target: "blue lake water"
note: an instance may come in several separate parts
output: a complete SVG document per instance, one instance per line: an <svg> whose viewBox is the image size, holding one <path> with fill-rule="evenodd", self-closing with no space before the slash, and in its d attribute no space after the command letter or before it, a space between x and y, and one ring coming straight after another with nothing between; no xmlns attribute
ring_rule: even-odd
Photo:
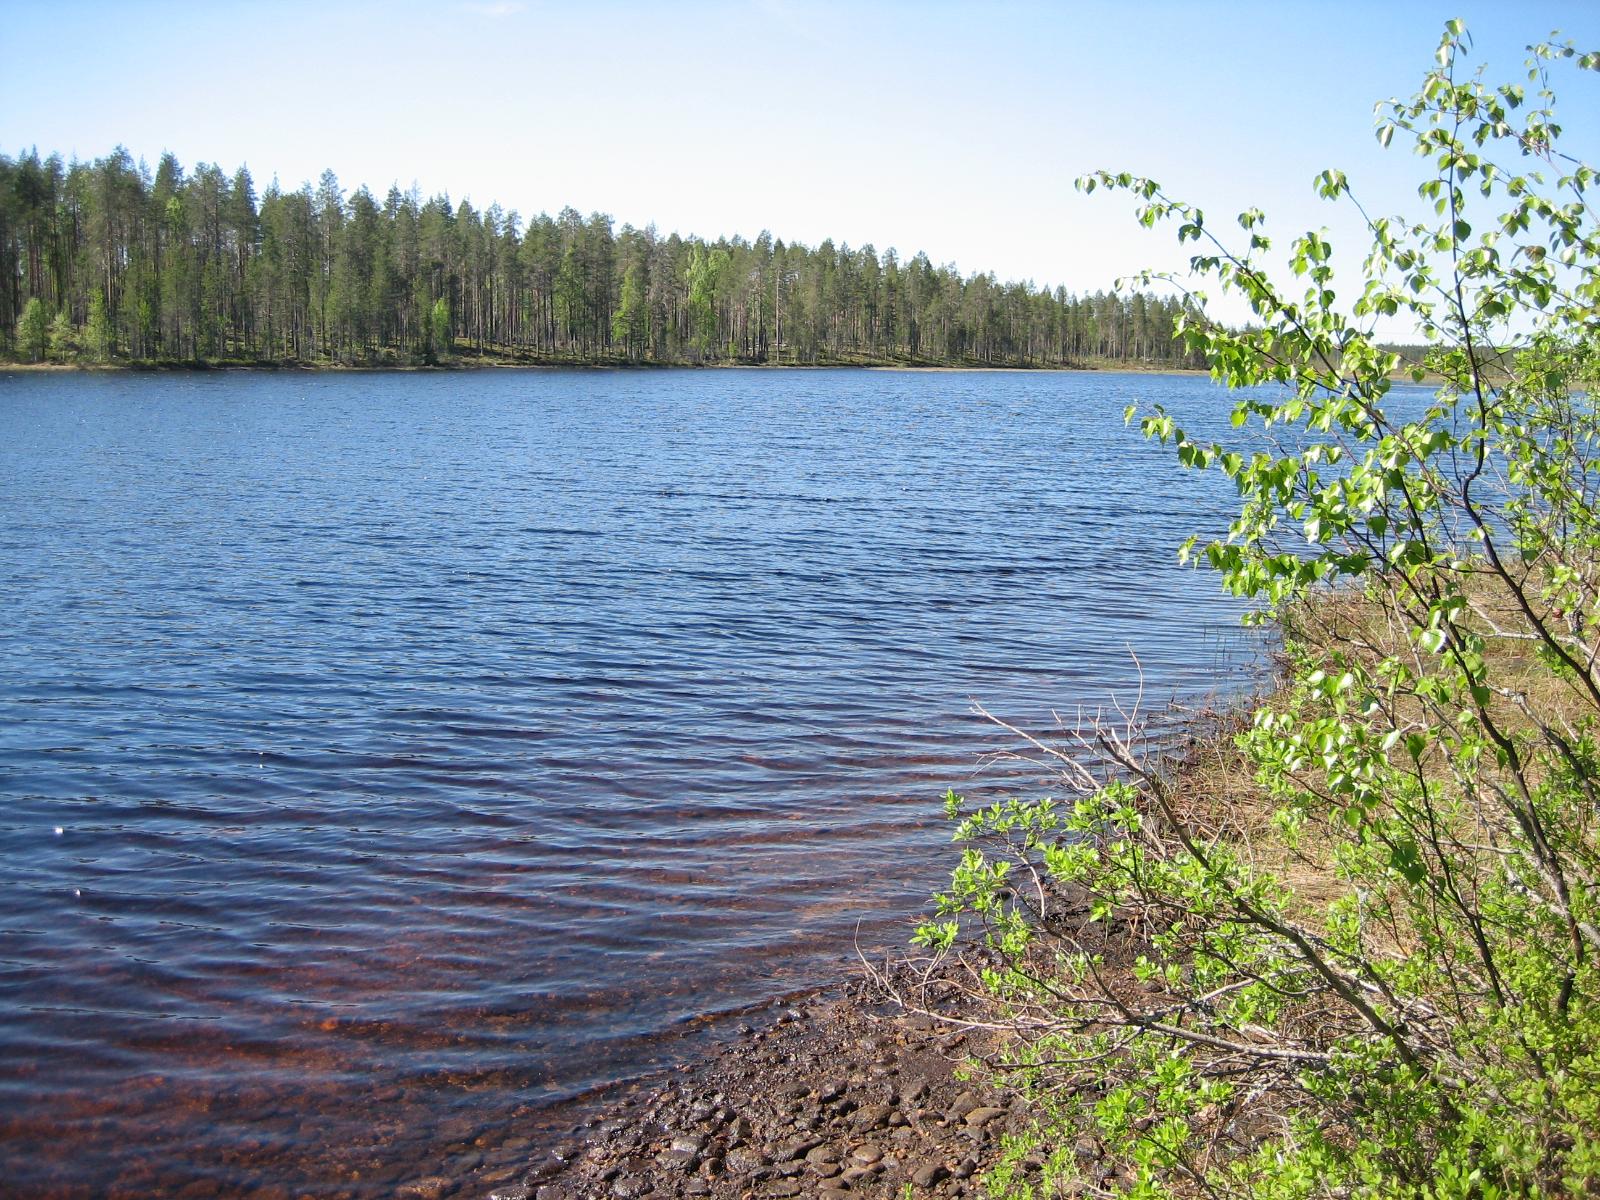
<svg viewBox="0 0 1600 1200"><path fill-rule="evenodd" d="M1127 404L1162 402L1194 427L1225 430L1229 398L1201 378L1100 374L706 371L0 376L0 1141L8 1195L104 1196L281 1187L326 1196L389 1195L397 1179L435 1172L467 1178L510 1158L494 1148L551 1104L669 1059L746 1008L837 977L854 942L892 947L951 862L938 796L1045 787L1038 767L996 757L1015 740L971 711L974 702L1033 732L1139 691L1151 707L1236 689L1245 673L1235 605L1174 557L1186 533L1222 529L1235 499L1225 479L1188 474L1122 423Z"/></svg>

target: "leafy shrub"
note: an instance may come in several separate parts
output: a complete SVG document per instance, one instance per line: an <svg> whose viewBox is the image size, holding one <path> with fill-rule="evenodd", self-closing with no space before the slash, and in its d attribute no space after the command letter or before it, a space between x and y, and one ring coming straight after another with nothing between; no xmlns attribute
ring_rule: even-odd
<svg viewBox="0 0 1600 1200"><path fill-rule="evenodd" d="M1227 537L1194 551L1283 631L1288 682L1236 739L1256 787L1252 798L1200 794L1177 772L1142 760L1128 734L1101 728L1090 739L1117 771L1096 780L1074 760L1067 800L1016 801L975 811L946 798L966 850L919 941L942 954L977 950L985 988L1013 1031L1009 1068L1036 1100L1037 1128L988 1178L991 1194L1489 1197L1595 1193L1600 1182L1600 509L1600 422L1591 399L1600 380L1600 236L1589 198L1595 171L1561 153L1550 70L1598 65L1568 44L1533 47L1527 82L1493 86L1463 66L1471 43L1453 21L1417 96L1380 106L1379 140L1408 139L1429 168L1419 190L1431 219L1364 217L1373 238L1360 297L1339 308L1326 237L1310 232L1290 242L1287 265L1304 291L1280 289L1263 265L1273 246L1257 211L1237 218L1248 247L1230 250L1196 210L1149 180L1101 172L1081 184L1131 192L1145 225L1174 220L1195 272L1248 302L1256 326L1232 331L1206 319L1206 296L1193 292L1179 328L1237 397L1233 423L1272 431L1280 450L1245 451L1191 440L1169 412L1145 413L1141 427L1195 470L1222 470L1238 487L1242 505ZM1376 343L1375 320L1411 319L1432 346L1424 364L1438 388L1422 415L1403 416L1389 392L1401 359ZM1329 170L1317 182L1328 199L1357 202L1344 175Z"/></svg>

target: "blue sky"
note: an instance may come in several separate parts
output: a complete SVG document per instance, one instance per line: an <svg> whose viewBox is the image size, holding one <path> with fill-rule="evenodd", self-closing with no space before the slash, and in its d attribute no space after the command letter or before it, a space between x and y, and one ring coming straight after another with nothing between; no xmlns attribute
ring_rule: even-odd
<svg viewBox="0 0 1600 1200"><path fill-rule="evenodd" d="M1512 2L1174 3L805 3L800 0L662 4L486 0L49 4L9 0L0 23L0 153L30 147L93 159L120 143L152 164L169 148L184 163L248 164L258 184L297 185L331 166L347 188L409 186L529 213L571 206L666 231L835 240L929 253L936 261L1090 291L1140 267L1177 262L1170 235L1137 229L1124 198L1076 195L1072 179L1097 166L1149 174L1214 214L1261 206L1276 232L1327 224L1348 253L1359 239L1347 219L1312 194L1311 179L1325 167L1343 168L1374 209L1404 205L1420 175L1408 154L1380 151L1372 135L1374 101L1417 86L1447 17L1463 16L1498 79L1517 76L1527 44L1559 28L1586 49L1600 48L1600 3ZM1600 110L1600 76L1566 82L1568 125Z"/></svg>

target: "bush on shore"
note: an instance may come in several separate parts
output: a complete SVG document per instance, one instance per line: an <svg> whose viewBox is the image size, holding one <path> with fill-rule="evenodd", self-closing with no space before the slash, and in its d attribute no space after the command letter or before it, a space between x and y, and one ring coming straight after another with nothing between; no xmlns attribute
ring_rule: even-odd
<svg viewBox="0 0 1600 1200"><path fill-rule="evenodd" d="M1600 1167L1600 427L1592 399L1600 382L1600 232L1589 199L1595 171L1562 153L1550 72L1598 65L1568 44L1534 46L1526 80L1494 85L1468 67L1468 34L1452 21L1417 95L1380 106L1379 140L1411 142L1424 163L1424 221L1363 215L1373 240L1358 298L1339 306L1326 237L1309 232L1288 244L1289 289L1263 266L1273 247L1258 211L1240 214L1241 250L1153 181L1101 172L1082 184L1132 193L1144 224L1174 221L1196 273L1247 302L1258 324L1241 333L1208 321L1198 293L1179 329L1237 398L1233 424L1259 426L1278 449L1248 451L1190 440L1172 413L1149 411L1140 424L1191 469L1223 471L1239 488L1240 511L1226 539L1188 547L1283 631L1286 683L1238 736L1229 790L1209 793L1141 756L1129 733L1101 727L1087 738L1109 773L1066 762L1067 798L969 808L947 797L965 852L917 940L937 954L967 953L1012 1041L1001 1070L1033 1095L1037 1126L988 1177L991 1195L1498 1197L1595 1194ZM1398 359L1375 341L1375 321L1412 320L1432 347L1423 365L1438 390L1421 416L1402 416L1389 394ZM1329 170L1317 182L1329 200L1359 203L1344 175ZM1109 929L1130 952L1115 962Z"/></svg>

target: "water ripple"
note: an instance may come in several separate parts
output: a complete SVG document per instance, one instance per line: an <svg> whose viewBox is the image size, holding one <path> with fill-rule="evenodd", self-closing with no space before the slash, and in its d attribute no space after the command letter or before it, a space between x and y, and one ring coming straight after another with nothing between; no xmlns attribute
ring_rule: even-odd
<svg viewBox="0 0 1600 1200"><path fill-rule="evenodd" d="M0 594L6 598L0 712L0 1128L12 1196L147 1196L206 1180L228 1193L268 1184L329 1196L374 1196L484 1140L484 1167L536 1108L661 1061L732 1013L830 976L854 936L889 944L949 863L937 798L948 785L985 795L1042 785L1036 769L994 758L1008 739L970 711L973 699L1031 731L1138 689L1158 701L1228 690L1239 679L1234 608L1172 558L1184 534L1223 528L1232 498L1213 480L1186 476L1122 426L1126 403L1160 400L1194 427L1225 427L1226 399L1202 381L1152 376L768 372L159 377L0 376Z"/></svg>

